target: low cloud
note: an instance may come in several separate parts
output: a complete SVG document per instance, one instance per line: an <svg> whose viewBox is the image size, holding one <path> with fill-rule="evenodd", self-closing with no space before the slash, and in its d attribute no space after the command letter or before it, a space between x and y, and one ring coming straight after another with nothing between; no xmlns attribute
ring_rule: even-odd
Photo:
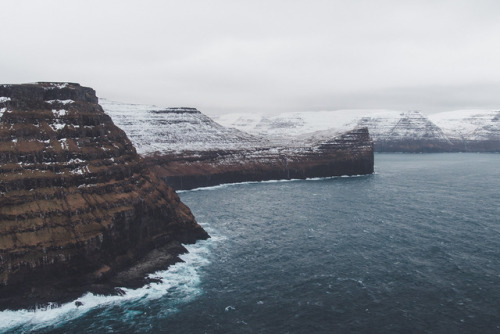
<svg viewBox="0 0 500 334"><path fill-rule="evenodd" d="M0 72L4 83L43 81L73 81L95 88L100 96L126 102L148 103L167 106L194 106L210 114L237 111L279 112L297 110L356 108L419 109L426 112L468 108L499 108L500 49L497 45L500 23L496 18L500 5L497 1L422 1L410 3L392 0L368 1L286 1L282 0L239 2L225 0L180 2L176 1L100 1L72 2L60 0L39 1L27 0L10 4L0 14L3 26L9 28L9 33L1 36Z"/></svg>

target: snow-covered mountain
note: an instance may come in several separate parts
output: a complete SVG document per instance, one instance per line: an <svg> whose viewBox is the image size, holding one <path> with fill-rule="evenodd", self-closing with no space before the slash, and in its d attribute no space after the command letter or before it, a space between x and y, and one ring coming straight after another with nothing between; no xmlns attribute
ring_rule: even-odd
<svg viewBox="0 0 500 334"><path fill-rule="evenodd" d="M472 110L445 112L426 116L418 111L405 112L390 110L350 110L303 112L293 112L270 115L255 113L238 113L217 115L211 118L192 108L160 108L156 106L120 103L101 99L100 103L116 124L124 130L132 141L140 154L167 153L182 151L233 150L247 149L271 144L285 146L302 146L304 142L317 142L331 139L355 128L367 127L374 142L376 151L399 152L481 151L500 151L500 111L484 111Z"/></svg>
<svg viewBox="0 0 500 334"><path fill-rule="evenodd" d="M303 138L310 138L315 140L341 133L353 128L368 127L371 135L375 142L375 150L382 151L424 152L449 151L500 151L500 111L469 111L447 112L432 115L428 117L417 111L402 112L389 110L339 110L337 111L300 112L283 113L276 115L248 114L236 114L220 115L214 118L221 124L259 135L266 135L285 140L291 140L295 137Z"/></svg>
<svg viewBox="0 0 500 334"><path fill-rule="evenodd" d="M356 124L357 120L366 115L366 111L362 110L340 110L338 111L296 112L289 112L276 115L270 115L255 113L235 113L212 116L214 120L223 125L229 127L234 127L243 131L254 134L276 137L284 137L297 136L314 132L328 130L334 133L341 133L352 129ZM382 116L393 117L396 112L383 110L378 110L373 113Z"/></svg>
<svg viewBox="0 0 500 334"><path fill-rule="evenodd" d="M383 119L376 117L364 117L358 121L358 125L362 125L368 127L379 151L404 151L408 152L423 151L431 151L448 150L452 144L450 140L444 135L443 131L417 110L404 113L400 113L397 117L389 119Z"/></svg>
<svg viewBox="0 0 500 334"><path fill-rule="evenodd" d="M495 139L500 140L500 111L468 110L456 111L446 112L430 115L429 119L443 130L443 131L451 140L491 140Z"/></svg>
<svg viewBox="0 0 500 334"><path fill-rule="evenodd" d="M138 153L142 155L149 155L155 153L169 153L181 151L228 150L253 147L262 144L266 140L233 128L227 128L217 123L194 108L161 108L151 105L129 104L100 99L99 102L107 114L111 116L115 124L124 130L136 148Z"/></svg>

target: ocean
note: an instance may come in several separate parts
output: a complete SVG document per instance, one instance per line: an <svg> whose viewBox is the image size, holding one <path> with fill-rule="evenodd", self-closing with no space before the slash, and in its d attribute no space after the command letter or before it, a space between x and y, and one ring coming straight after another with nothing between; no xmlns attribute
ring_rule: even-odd
<svg viewBox="0 0 500 334"><path fill-rule="evenodd" d="M69 303L56 308L33 311L0 311L0 332L28 333L344 333L499 333L500 326L500 154L375 154L375 174L365 176L234 184L182 192L180 196L212 238L187 247L191 253L182 256L185 262L153 275L164 280L136 290L125 289L125 296L98 296L90 294L81 297L82 307Z"/></svg>

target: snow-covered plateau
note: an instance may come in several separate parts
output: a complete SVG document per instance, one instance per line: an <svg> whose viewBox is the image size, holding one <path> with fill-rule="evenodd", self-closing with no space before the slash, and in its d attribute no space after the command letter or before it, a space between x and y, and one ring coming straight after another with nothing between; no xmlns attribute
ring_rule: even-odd
<svg viewBox="0 0 500 334"><path fill-rule="evenodd" d="M124 130L133 143L139 154L145 155L171 153L182 151L232 150L249 148L261 145L264 139L259 136L252 135L234 128L225 127L217 123L194 108L160 108L152 105L130 104L100 99L99 103L106 113L110 115L117 126Z"/></svg>

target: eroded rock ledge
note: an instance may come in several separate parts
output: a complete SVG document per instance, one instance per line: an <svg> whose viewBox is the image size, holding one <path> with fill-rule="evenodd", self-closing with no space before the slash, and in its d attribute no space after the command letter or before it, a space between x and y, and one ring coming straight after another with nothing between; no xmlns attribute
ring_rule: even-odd
<svg viewBox="0 0 500 334"><path fill-rule="evenodd" d="M373 143L366 128L358 128L331 140L314 144L305 143L301 146L283 146L257 147L252 149L191 151L185 151L180 153L149 155L145 159L156 174L163 178L166 182L177 190L211 186L227 183L289 179L302 179L318 177L326 177L346 175L365 175L374 173L374 160Z"/></svg>
<svg viewBox="0 0 500 334"><path fill-rule="evenodd" d="M176 193L146 166L123 131L114 125L110 117L104 113L93 90L76 84L39 83L20 85L0 85L0 309L27 307L52 301L61 302L72 300L86 291L109 293L116 286L144 284L144 275L180 260L177 255L185 251L180 243L192 243L199 239L205 239L209 236L196 222L190 210L180 200ZM156 256L148 256L153 250Z"/></svg>
<svg viewBox="0 0 500 334"><path fill-rule="evenodd" d="M194 108L174 108L160 109L156 106L120 103L115 101L104 100L101 105L118 126L124 130L139 152L159 175L176 189L189 189L236 182L335 176L367 174L373 173L373 143L366 127L359 127L344 134L332 133L326 134L319 139L306 137L305 139L292 136L278 138L263 136L255 136L233 128L224 127Z"/></svg>

